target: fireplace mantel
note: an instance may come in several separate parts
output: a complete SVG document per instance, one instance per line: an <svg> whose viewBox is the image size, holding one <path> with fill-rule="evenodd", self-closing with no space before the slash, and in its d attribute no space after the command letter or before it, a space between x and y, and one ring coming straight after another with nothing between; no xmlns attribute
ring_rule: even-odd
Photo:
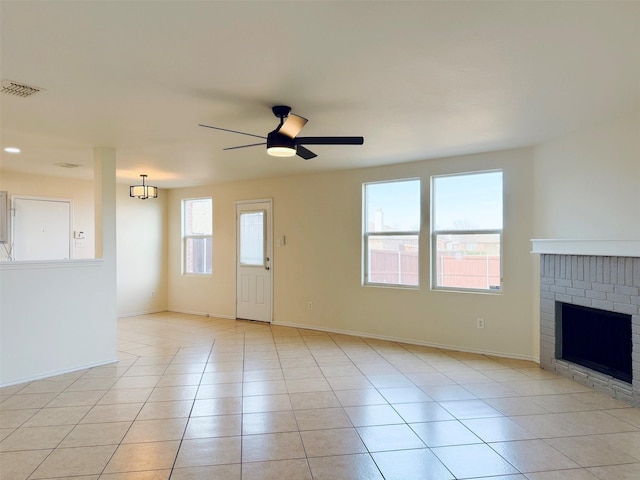
<svg viewBox="0 0 640 480"><path fill-rule="evenodd" d="M571 255L600 256L635 257L640 257L640 240L591 240L569 239L531 239L532 249L531 253L540 254Z"/></svg>

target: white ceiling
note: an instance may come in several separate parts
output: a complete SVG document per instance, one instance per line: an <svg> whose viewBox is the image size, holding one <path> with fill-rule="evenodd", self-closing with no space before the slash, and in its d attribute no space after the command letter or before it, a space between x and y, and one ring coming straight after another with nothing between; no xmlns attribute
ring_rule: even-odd
<svg viewBox="0 0 640 480"><path fill-rule="evenodd" d="M1 40L0 77L44 88L29 98L0 94L2 147L17 146L24 152L16 156L2 152L2 169L90 178L93 146L116 147L118 181L128 183L147 173L151 184L167 188L331 169L372 166L531 145L601 122L640 104L640 2L378 2L64 1L0 1ZM268 157L263 146L223 152L221 148L255 142L254 138L197 127L199 122L264 136L278 124L269 107L278 104L291 105L293 112L310 119L301 136L363 135L365 146L309 146L319 156L312 160ZM55 163L77 163L83 166L72 170L55 167Z"/></svg>

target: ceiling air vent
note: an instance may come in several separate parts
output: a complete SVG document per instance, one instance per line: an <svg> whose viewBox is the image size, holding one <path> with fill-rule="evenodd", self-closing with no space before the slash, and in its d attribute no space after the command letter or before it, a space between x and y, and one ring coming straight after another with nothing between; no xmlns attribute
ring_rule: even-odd
<svg viewBox="0 0 640 480"><path fill-rule="evenodd" d="M36 87L9 80L2 80L0 83L1 88L1 92L21 97L27 97L37 93L43 89Z"/></svg>

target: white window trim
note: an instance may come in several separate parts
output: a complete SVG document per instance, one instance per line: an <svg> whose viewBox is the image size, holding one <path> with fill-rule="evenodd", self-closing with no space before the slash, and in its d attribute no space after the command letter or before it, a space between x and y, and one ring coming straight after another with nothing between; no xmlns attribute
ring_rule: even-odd
<svg viewBox="0 0 640 480"><path fill-rule="evenodd" d="M431 176L431 197L430 201L431 219L431 264L430 268L431 274L431 291L453 292L483 294L498 295L503 294L504 288L504 272L503 268L504 250L503 234L504 230L504 173L502 169L484 170ZM434 185L437 178L471 175L476 175L496 172L501 172L503 175L502 179L503 199L502 203L503 219L503 229L480 229L458 230L434 230L435 210L435 189ZM479 235L481 234L499 234L500 244L500 284L498 289L437 286L437 235Z"/></svg>
<svg viewBox="0 0 640 480"><path fill-rule="evenodd" d="M186 272L184 268L186 264L186 244L189 239L194 239L196 240L201 239L205 240L210 238L212 242L212 235L184 235L183 238L183 274L185 275L204 276L208 276L212 275L213 267L213 264L210 272ZM206 249L206 241L203 245L203 249L207 250ZM206 258L206 251L203 252Z"/></svg>
<svg viewBox="0 0 640 480"><path fill-rule="evenodd" d="M182 261L182 275L187 276L196 276L198 277L213 276L213 234L209 235L189 235L185 234L185 206L186 202L197 200L211 200L212 218L213 222L213 197L195 197L193 198L183 198L181 202L181 234L182 238L181 245L182 253L181 257ZM186 244L188 239L211 239L212 250L211 255L211 272L186 272L186 255L187 251ZM212 226L212 233L213 231L213 224Z"/></svg>
<svg viewBox="0 0 640 480"><path fill-rule="evenodd" d="M436 291L445 291L470 293L491 294L499 294L503 293L503 229L497 229L495 230L456 230L452 231L448 230L436 231L432 232L431 240L432 246L431 253L431 290ZM487 288L471 288L457 287L437 286L437 235L480 235L482 234L494 234L499 235L500 241L500 287L495 289Z"/></svg>
<svg viewBox="0 0 640 480"><path fill-rule="evenodd" d="M419 274L418 279L418 285L401 284L399 283L395 284L372 282L368 280L369 267L370 263L369 248L369 236L416 236L419 246L421 233L420 230L414 231L396 231L374 232L368 232L367 203L366 186L375 184L394 183L413 181L418 181L420 186L420 197L422 193L422 180L418 177L368 182L362 183L362 219L363 223L362 227L363 235L362 266L362 286L367 287L397 288L402 289L419 290L421 286L421 278ZM418 248L418 263L420 266L420 247ZM422 202L420 199L420 211L422 211Z"/></svg>

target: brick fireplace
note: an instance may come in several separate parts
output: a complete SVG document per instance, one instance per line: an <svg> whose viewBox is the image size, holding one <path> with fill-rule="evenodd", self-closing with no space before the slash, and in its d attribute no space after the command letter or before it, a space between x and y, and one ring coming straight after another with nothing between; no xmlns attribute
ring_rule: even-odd
<svg viewBox="0 0 640 480"><path fill-rule="evenodd" d="M533 253L540 253L540 363L542 368L554 371L563 376L636 406L640 406L640 242L545 240L533 240ZM622 317L630 318L630 357L632 376L629 383L602 372L562 358L562 304L591 308L599 311L614 312ZM628 340L615 340L623 344Z"/></svg>

